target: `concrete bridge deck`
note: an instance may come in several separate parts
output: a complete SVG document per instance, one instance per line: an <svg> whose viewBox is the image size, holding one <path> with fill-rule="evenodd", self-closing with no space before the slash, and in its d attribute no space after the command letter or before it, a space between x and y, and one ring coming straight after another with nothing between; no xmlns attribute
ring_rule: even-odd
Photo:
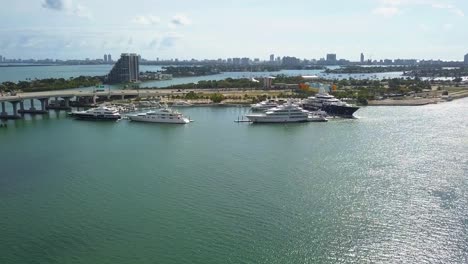
<svg viewBox="0 0 468 264"><path fill-rule="evenodd" d="M26 100L31 99L37 99L58 97L61 98L69 98L78 96L81 97L92 97L96 96L100 97L115 96L139 96L143 97L158 96L166 95L172 93L170 91L164 90L159 91L155 90L115 90L95 92L91 91L70 90L68 91L51 91L39 92L23 93L19 93L13 96L0 96L0 102L10 102Z"/></svg>

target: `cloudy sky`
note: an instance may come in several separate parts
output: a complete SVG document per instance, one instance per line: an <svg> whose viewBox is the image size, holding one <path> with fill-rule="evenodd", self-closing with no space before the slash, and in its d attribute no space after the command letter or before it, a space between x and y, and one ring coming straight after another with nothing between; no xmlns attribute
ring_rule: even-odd
<svg viewBox="0 0 468 264"><path fill-rule="evenodd" d="M275 0L124 0L0 0L0 55L10 58L101 58L104 53L110 53L116 58L121 52L136 52L149 59L179 58L183 59L222 58L244 56L266 59L272 53L283 56L287 55L305 58L320 58L331 52L337 53L339 58L358 60L361 52L374 59L399 58L462 60L463 55L468 53L468 0Z"/></svg>

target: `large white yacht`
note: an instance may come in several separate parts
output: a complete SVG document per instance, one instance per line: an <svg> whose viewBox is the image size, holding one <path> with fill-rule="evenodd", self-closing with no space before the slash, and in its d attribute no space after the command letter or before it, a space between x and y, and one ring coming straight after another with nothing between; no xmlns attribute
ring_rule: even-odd
<svg viewBox="0 0 468 264"><path fill-rule="evenodd" d="M85 111L74 111L70 114L78 119L99 120L116 120L121 119L121 116L117 109L109 107L104 106L100 106L100 107L89 109Z"/></svg>
<svg viewBox="0 0 468 264"><path fill-rule="evenodd" d="M190 122L189 118L185 117L180 113L174 110L165 107L153 111L145 112L146 113L141 113L133 115L128 115L128 118L133 121L147 122L160 123L168 123L181 124L185 124Z"/></svg>
<svg viewBox="0 0 468 264"><path fill-rule="evenodd" d="M280 123L301 122L305 122L322 120L326 121L326 118L322 117L312 116L309 111L307 111L298 106L288 102L287 104L283 105L270 109L263 114L251 114L246 116L249 120L255 123Z"/></svg>
<svg viewBox="0 0 468 264"><path fill-rule="evenodd" d="M304 100L302 103L303 108L309 110L321 110L326 111L328 115L332 116L353 117L354 112L356 112L360 107L352 106L344 102L325 92L322 91L314 97L310 97Z"/></svg>
<svg viewBox="0 0 468 264"><path fill-rule="evenodd" d="M265 111L275 107L279 106L279 105L278 101L274 100L266 100L256 104L252 104L251 107L252 111Z"/></svg>

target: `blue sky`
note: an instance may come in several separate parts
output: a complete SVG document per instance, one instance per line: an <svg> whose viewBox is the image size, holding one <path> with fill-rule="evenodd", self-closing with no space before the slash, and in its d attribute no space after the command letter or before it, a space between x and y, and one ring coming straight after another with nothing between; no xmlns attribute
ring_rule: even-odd
<svg viewBox="0 0 468 264"><path fill-rule="evenodd" d="M288 55L311 59L324 57L326 53L337 53L339 58L358 60L361 52L371 59L400 58L462 60L464 54L468 53L468 0L462 0L276 0L239 0L233 1L207 0L45 0L0 0L0 55L10 58L101 58L104 53L111 53L115 59L121 52L136 52L149 59L162 58L199 59L203 58L254 57L265 59L272 53L278 56Z"/></svg>

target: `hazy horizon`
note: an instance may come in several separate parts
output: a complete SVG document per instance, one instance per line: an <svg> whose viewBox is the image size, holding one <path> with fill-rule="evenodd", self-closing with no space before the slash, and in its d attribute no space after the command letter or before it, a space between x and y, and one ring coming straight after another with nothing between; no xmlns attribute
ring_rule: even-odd
<svg viewBox="0 0 468 264"><path fill-rule="evenodd" d="M468 49L467 17L468 3L460 0L358 0L351 3L336 0L322 1L292 0L287 5L274 1L259 0L253 1L241 0L231 3L204 0L195 2L176 0L170 2L145 0L126 1L56 0L19 0L0 10L0 55L8 58L35 59L67 59L102 58L104 54L111 54L115 60L121 53L136 52L146 59L211 59L237 57L247 57L267 60L270 54L277 56L293 56L309 59L321 59L328 53L336 53L339 59L358 61L362 51L368 59L436 59L462 61Z"/></svg>

